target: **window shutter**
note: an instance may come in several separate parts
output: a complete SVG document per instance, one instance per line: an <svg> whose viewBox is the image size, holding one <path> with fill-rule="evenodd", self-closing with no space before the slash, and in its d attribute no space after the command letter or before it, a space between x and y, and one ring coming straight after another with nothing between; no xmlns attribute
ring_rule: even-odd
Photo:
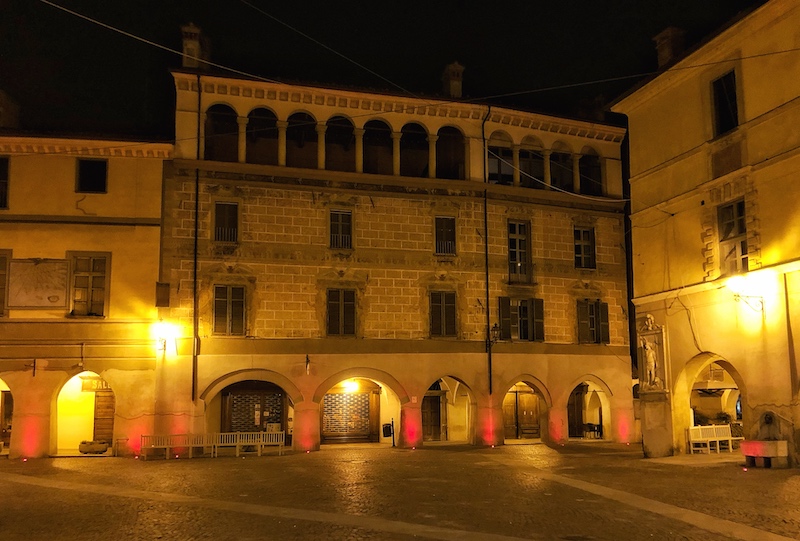
<svg viewBox="0 0 800 541"><path fill-rule="evenodd" d="M343 325L342 334L347 335L355 335L355 290L342 290L343 314Z"/></svg>
<svg viewBox="0 0 800 541"><path fill-rule="evenodd" d="M228 306L227 299L227 288L224 286L216 286L215 289L213 317L213 328L212 332L215 334L227 334L227 310Z"/></svg>
<svg viewBox="0 0 800 541"><path fill-rule="evenodd" d="M544 341L544 316L543 299L532 298L534 299L530 299L530 314L529 319L531 322L531 331L529 335L531 340L536 341Z"/></svg>
<svg viewBox="0 0 800 541"><path fill-rule="evenodd" d="M232 287L231 290L230 327L230 334L242 336L245 334L245 292L244 287Z"/></svg>
<svg viewBox="0 0 800 541"><path fill-rule="evenodd" d="M610 329L609 322L608 303L603 303L598 301L597 305L598 307L599 320L600 334L600 338L599 342L604 343L610 343Z"/></svg>
<svg viewBox="0 0 800 541"><path fill-rule="evenodd" d="M499 313L500 335L500 339L505 340L511 340L511 322L510 297L499 297Z"/></svg>
<svg viewBox="0 0 800 541"><path fill-rule="evenodd" d="M578 338L579 343L588 343L592 342L589 318L589 300L577 300Z"/></svg>
<svg viewBox="0 0 800 541"><path fill-rule="evenodd" d="M444 322L445 326L444 331L444 336L456 336L456 296L455 292L447 292L443 294L444 300Z"/></svg>
<svg viewBox="0 0 800 541"><path fill-rule="evenodd" d="M431 336L442 336L442 292L430 292L430 332Z"/></svg>
<svg viewBox="0 0 800 541"><path fill-rule="evenodd" d="M340 290L328 290L327 295L327 311L328 315L327 326L327 335L336 335L340 334Z"/></svg>

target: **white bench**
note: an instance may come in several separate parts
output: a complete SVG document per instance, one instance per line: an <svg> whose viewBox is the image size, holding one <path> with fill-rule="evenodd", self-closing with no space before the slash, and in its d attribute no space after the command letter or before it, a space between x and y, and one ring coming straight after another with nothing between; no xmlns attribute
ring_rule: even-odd
<svg viewBox="0 0 800 541"><path fill-rule="evenodd" d="M695 451L702 452L707 449L709 454L713 448L717 454L720 452L720 447L724 445L727 447L728 452L732 452L733 445L733 441L744 439L732 436L730 424L723 425L693 426L688 429L688 440L690 453L694 454Z"/></svg>
<svg viewBox="0 0 800 541"><path fill-rule="evenodd" d="M201 454L209 454L213 457L217 457L221 448L234 448L237 458L241 453L253 452L260 456L266 447L277 446L280 455L282 455L285 439L285 432L241 432L163 435L141 435L141 456L145 460L151 455L158 451L163 450L167 460L178 450L188 450L189 458L194 458L196 449L202 449ZM251 447L254 451L248 451Z"/></svg>

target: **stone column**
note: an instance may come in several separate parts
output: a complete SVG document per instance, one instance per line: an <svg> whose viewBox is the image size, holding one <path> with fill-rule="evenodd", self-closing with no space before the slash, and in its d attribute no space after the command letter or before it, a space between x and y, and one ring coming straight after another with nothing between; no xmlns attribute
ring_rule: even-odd
<svg viewBox="0 0 800 541"><path fill-rule="evenodd" d="M26 370L7 373L3 377L10 390L14 401L14 409L12 417L12 432L9 450L9 458L44 458L57 451L57 439L51 441L51 435L57 437L56 431L51 429L52 423L51 413L56 411L56 402L59 390L68 379L68 375L62 371L44 371L47 361L36 360L37 366L37 373L33 376L33 366Z"/></svg>
<svg viewBox="0 0 800 541"><path fill-rule="evenodd" d="M156 358L155 391L155 407L153 425L153 434L174 434L189 433L194 430L194 404L192 400L192 355L178 355L171 352L159 351ZM198 361L198 365L203 365L202 355Z"/></svg>
<svg viewBox="0 0 800 541"><path fill-rule="evenodd" d="M320 449L320 404L308 400L294 404L294 425L292 439L292 449L296 451L316 451Z"/></svg>
<svg viewBox="0 0 800 541"><path fill-rule="evenodd" d="M551 443L566 443L569 438L569 433L567 413L567 404L555 404L548 410L548 433Z"/></svg>
<svg viewBox="0 0 800 541"><path fill-rule="evenodd" d="M205 159L205 128L207 121L207 114L203 112L200 116L199 139L199 148L198 155L201 159Z"/></svg>
<svg viewBox="0 0 800 541"><path fill-rule="evenodd" d="M427 138L429 145L428 170L428 178L436 178L436 143L438 139L438 135L430 134Z"/></svg>
<svg viewBox="0 0 800 541"><path fill-rule="evenodd" d="M551 150L542 150L543 162L543 180L545 184L548 190L552 185L551 170L550 158L551 154Z"/></svg>
<svg viewBox="0 0 800 541"><path fill-rule="evenodd" d="M580 168L579 164L580 160L580 154L572 154L573 176L573 193L580 193Z"/></svg>
<svg viewBox="0 0 800 541"><path fill-rule="evenodd" d="M409 448L421 446L423 441L422 425L421 404L419 403L408 402L401 406L400 415L400 425L396 445L401 448Z"/></svg>
<svg viewBox="0 0 800 541"><path fill-rule="evenodd" d="M325 144L325 135L327 127L325 124L317 124L316 128L317 136L317 166L319 170L324 170L326 165Z"/></svg>
<svg viewBox="0 0 800 541"><path fill-rule="evenodd" d="M248 117L237 117L238 129L238 163L246 163L246 131L248 123Z"/></svg>
<svg viewBox="0 0 800 541"><path fill-rule="evenodd" d="M278 166L286 166L287 148L287 135L288 121L277 121L276 124L278 131Z"/></svg>
<svg viewBox="0 0 800 541"><path fill-rule="evenodd" d="M504 440L504 423L501 403L495 403L495 399L502 400L502 394L494 394L486 399L490 403L483 403L479 399L477 410L477 421L475 439L476 445L490 446L503 444Z"/></svg>
<svg viewBox="0 0 800 541"><path fill-rule="evenodd" d="M363 173L363 165L364 155L363 138L365 133L364 129L356 128L354 129L355 145L355 173Z"/></svg>
<svg viewBox="0 0 800 541"><path fill-rule="evenodd" d="M400 175L400 144L402 136L402 132L392 132L391 135L393 146L393 175L398 176Z"/></svg>
<svg viewBox="0 0 800 541"><path fill-rule="evenodd" d="M520 145L512 145L512 158L513 172L512 170L513 178L513 185L519 188L520 184L520 158L519 153L520 149Z"/></svg>

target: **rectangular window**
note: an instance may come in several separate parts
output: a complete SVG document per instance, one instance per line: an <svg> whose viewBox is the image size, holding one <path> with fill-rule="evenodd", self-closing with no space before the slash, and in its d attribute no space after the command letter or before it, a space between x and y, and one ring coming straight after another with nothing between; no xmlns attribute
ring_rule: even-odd
<svg viewBox="0 0 800 541"><path fill-rule="evenodd" d="M8 209L8 196L9 174L9 157L0 157L0 209Z"/></svg>
<svg viewBox="0 0 800 541"><path fill-rule="evenodd" d="M330 336L355 336L355 290L337 289L331 289L327 291L327 334Z"/></svg>
<svg viewBox="0 0 800 541"><path fill-rule="evenodd" d="M81 193L107 193L107 160L85 159L78 159L78 175L76 187L76 192Z"/></svg>
<svg viewBox="0 0 800 541"><path fill-rule="evenodd" d="M441 255L456 255L456 219L453 217L435 217L435 253Z"/></svg>
<svg viewBox="0 0 800 541"><path fill-rule="evenodd" d="M592 269L596 268L595 245L595 239L594 228L574 227L574 246L575 268L583 268Z"/></svg>
<svg viewBox="0 0 800 541"><path fill-rule="evenodd" d="M715 137L726 133L736 128L739 125L735 73L734 71L730 71L721 77L713 81L712 84L714 115L714 133Z"/></svg>
<svg viewBox="0 0 800 541"><path fill-rule="evenodd" d="M490 146L488 149L488 180L493 183L508 185L513 184L513 154L511 148Z"/></svg>
<svg viewBox="0 0 800 541"><path fill-rule="evenodd" d="M0 251L0 316L5 316L6 296L6 292L8 276L8 270L10 259L10 251Z"/></svg>
<svg viewBox="0 0 800 541"><path fill-rule="evenodd" d="M432 337L455 337L457 333L456 324L456 296L455 292L430 292L430 333Z"/></svg>
<svg viewBox="0 0 800 541"><path fill-rule="evenodd" d="M214 285L214 292L213 319L213 334L225 336L245 336L245 289L243 286L221 285Z"/></svg>
<svg viewBox="0 0 800 541"><path fill-rule="evenodd" d="M330 210L330 247L340 249L352 249L352 214L350 211Z"/></svg>
<svg viewBox="0 0 800 541"><path fill-rule="evenodd" d="M71 315L78 316L107 316L108 289L110 266L110 254L99 254L71 253L72 272L71 283L72 290L71 295L72 304Z"/></svg>
<svg viewBox="0 0 800 541"><path fill-rule="evenodd" d="M718 207L718 221L720 246L721 274L735 274L748 271L748 253L745 208L744 198L737 201Z"/></svg>
<svg viewBox="0 0 800 541"><path fill-rule="evenodd" d="M499 297L500 329L500 338L504 340L539 341L544 341L544 317L543 300L534 298L530 299L514 299L507 297Z"/></svg>
<svg viewBox="0 0 800 541"><path fill-rule="evenodd" d="M238 203L232 202L223 202L219 201L215 203L214 228L214 240L220 242L229 242L233 243L238 242Z"/></svg>
<svg viewBox="0 0 800 541"><path fill-rule="evenodd" d="M578 335L579 343L610 343L610 336L608 312L608 304L597 300L582 299L577 301L578 329Z"/></svg>
<svg viewBox="0 0 800 541"><path fill-rule="evenodd" d="M529 224L525 222L508 221L508 248L509 282L530 282L529 235Z"/></svg>

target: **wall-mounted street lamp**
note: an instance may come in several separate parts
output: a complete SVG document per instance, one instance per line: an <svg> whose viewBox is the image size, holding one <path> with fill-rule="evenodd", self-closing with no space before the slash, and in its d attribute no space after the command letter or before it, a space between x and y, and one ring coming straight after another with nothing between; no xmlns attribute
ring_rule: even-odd
<svg viewBox="0 0 800 541"><path fill-rule="evenodd" d="M496 342L500 339L501 331L497 323L494 323L490 330L488 339L487 340L487 349L491 348Z"/></svg>
<svg viewBox="0 0 800 541"><path fill-rule="evenodd" d="M759 312L764 312L764 301L763 297L757 296L749 296L738 294L734 294L734 300L738 302L743 301L748 307L754 311Z"/></svg>

